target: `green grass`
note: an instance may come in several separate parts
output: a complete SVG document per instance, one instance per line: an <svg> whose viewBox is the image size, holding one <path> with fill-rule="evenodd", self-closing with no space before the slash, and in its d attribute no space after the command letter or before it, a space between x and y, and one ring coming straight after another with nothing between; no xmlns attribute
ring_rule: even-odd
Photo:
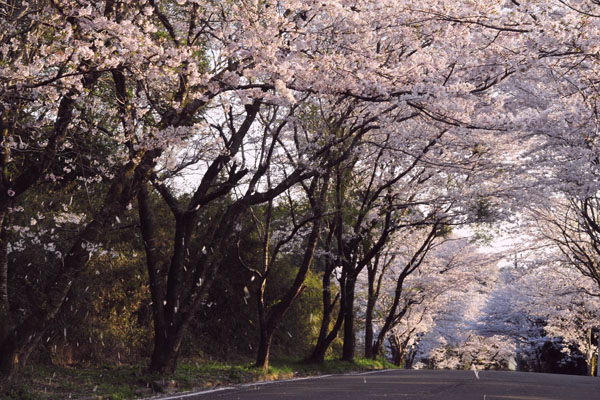
<svg viewBox="0 0 600 400"><path fill-rule="evenodd" d="M294 376L306 376L326 374L338 374L350 372L357 372L384 369L398 368L386 361L380 360L362 359L356 359L353 363L334 359L328 359L322 364L309 364L292 360L277 360L273 361L270 367L270 373L290 373Z"/></svg>
<svg viewBox="0 0 600 400"><path fill-rule="evenodd" d="M254 367L250 362L233 364L210 361L183 360L180 364L177 373L171 376L163 376L145 373L145 365L123 366L112 365L65 367L38 365L30 366L20 373L18 379L9 387L0 389L0 399L5 400L11 399L36 400L74 399L121 400L149 397L152 393L153 382L172 382L178 391L200 390L220 386L325 374L336 374L390 368L395 368L391 363L377 360L358 359L353 363L336 360L327 360L322 364L308 364L292 359L272 360L268 373Z"/></svg>

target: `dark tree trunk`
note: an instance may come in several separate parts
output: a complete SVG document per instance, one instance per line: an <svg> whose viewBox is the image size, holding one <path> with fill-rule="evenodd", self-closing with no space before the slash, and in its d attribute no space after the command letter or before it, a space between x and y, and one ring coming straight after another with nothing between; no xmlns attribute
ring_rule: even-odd
<svg viewBox="0 0 600 400"><path fill-rule="evenodd" d="M269 361L270 351L273 334L274 332L268 329L261 327L260 337L259 344L255 366L261 368L265 371L268 371L269 365Z"/></svg>
<svg viewBox="0 0 600 400"><path fill-rule="evenodd" d="M5 226L6 212L1 212L0 215L0 302L0 355L0 376L10 378L13 372L15 363L15 349L8 337L10 331L11 321L11 317L9 311L8 282L7 236Z"/></svg>
<svg viewBox="0 0 600 400"><path fill-rule="evenodd" d="M416 353L415 351L409 351L408 347L408 343L410 339L410 334L402 341L395 335L391 335L388 339L390 346L392 354L392 361L394 365L398 366L402 366L406 369L412 368L411 367L415 357Z"/></svg>
<svg viewBox="0 0 600 400"><path fill-rule="evenodd" d="M389 339L390 346L392 359L392 363L397 366L401 366L402 358L402 356L398 340L395 336L391 336Z"/></svg>
<svg viewBox="0 0 600 400"><path fill-rule="evenodd" d="M141 232L144 241L153 307L154 331L154 348L150 367L151 371L172 373L176 370L179 350L184 333L211 287L222 258L220 251L228 246L228 240L232 234L231 227L238 221L240 216L251 204L247 197L229 206L220 217L215 219L215 224L206 228L204 247L211 250L210 254L199 254L194 257L190 256L190 247L200 209L227 194L232 188L247 172L232 170L227 180L219 183L218 179L231 157L237 153L243 139L249 130L260 108L260 101L255 101L250 105L245 106L247 115L237 131L233 132L230 143L229 154L218 155L208 167L194 194L188 204L183 204L160 182L153 183L172 212L175 220L175 235L170 245L172 249L171 262L164 262L164 272L160 272L153 213L150 206L147 192L143 191L138 196ZM273 197L280 193L274 191Z"/></svg>
<svg viewBox="0 0 600 400"><path fill-rule="evenodd" d="M355 356L356 337L354 319L354 302L355 294L356 276L349 276L346 283L344 313L344 331L342 355L342 360L350 362L354 362Z"/></svg>
<svg viewBox="0 0 600 400"><path fill-rule="evenodd" d="M413 347L409 352L407 356L405 356L405 360L404 367L406 369L411 369L413 365L417 352Z"/></svg>
<svg viewBox="0 0 600 400"><path fill-rule="evenodd" d="M331 302L331 274L333 270L333 265L326 270L322 278L323 290L323 317L317 342L313 351L307 360L307 362L318 363L323 363L324 361L327 350L333 341L337 336L343 322L344 313L343 312L343 297L340 303L340 310L335 323L331 331L329 331L332 316L338 296ZM340 281L341 288L339 292L343 294L343 281Z"/></svg>
<svg viewBox="0 0 600 400"><path fill-rule="evenodd" d="M400 301L405 275L401 274L400 275L397 282L397 286L395 292L395 296L393 300L392 305L386 317L384 324L381 329L375 342L372 346L372 356L376 358L379 354L383 345L386 336L390 329L393 328L394 323L400 318L397 312ZM406 306L402 311L401 314L404 314L407 310Z"/></svg>
<svg viewBox="0 0 600 400"><path fill-rule="evenodd" d="M176 365L176 359L169 348L168 339L169 339L167 326L164 313L164 289L160 271L156 232L153 213L146 184L141 189L138 195L138 209L140 224L140 229L144 245L146 256L146 263L148 272L151 296L152 300L152 307L154 331L154 348L150 365L150 370L160 372L167 372L174 371L173 365Z"/></svg>
<svg viewBox="0 0 600 400"><path fill-rule="evenodd" d="M311 355L307 360L308 362L319 363L323 363L325 359L325 355L328 349L337 336L343 324L344 316L343 308L342 306L339 312L335 323L332 329L327 333L328 329L328 325L323 331L323 324L319 338L315 347Z"/></svg>
<svg viewBox="0 0 600 400"><path fill-rule="evenodd" d="M323 315L316 344L310 356L306 357L306 362L313 363L323 363L325 358L325 354L331 343L337 336L343 321L343 304L340 304L340 310L333 328L329 331L332 318L333 312L343 290L340 291L332 301L331 281L332 275L336 265L335 259L328 255L325 259L325 266L322 278L322 309ZM325 249L331 252L332 246L332 242L336 235L336 228L338 223L336 218L335 223L329 225L329 232L325 241ZM342 280L340 280L340 288L342 288Z"/></svg>
<svg viewBox="0 0 600 400"><path fill-rule="evenodd" d="M152 294L153 298L159 299L159 303L164 310L162 321L159 312L154 314L160 317L155 322L155 332L153 356L149 369L154 372L169 373L175 372L177 368L177 361L183 337L189 325L212 286L222 260L222 256L229 245L232 232L230 228L247 209L247 205L238 203L228 207L214 231L210 233L211 237L207 243L206 247L215 250L206 255L200 255L196 262L187 269L192 273L184 278L182 273L184 256L175 254L170 261L168 276L162 277L156 272L159 284L151 284L150 289L158 292ZM189 218L176 218L176 237L179 241L189 242L188 231L182 225L189 224L195 227L195 219ZM188 245L175 247L176 251L187 253ZM166 286L166 293L160 291ZM144 237L145 242L150 242Z"/></svg>
<svg viewBox="0 0 600 400"><path fill-rule="evenodd" d="M3 380L11 380L18 364L18 357L16 343L12 336L5 336L0 344L0 378L1 376L0 383Z"/></svg>
<svg viewBox="0 0 600 400"><path fill-rule="evenodd" d="M374 347L373 316L376 304L380 294L382 285L382 282L387 270L394 261L396 256L387 254L382 267L377 278L377 274L380 263L382 259L380 254L378 252L373 263L367 266L368 270L368 296L365 320L365 357L375 359L377 356L374 351Z"/></svg>
<svg viewBox="0 0 600 400"><path fill-rule="evenodd" d="M375 268L368 268L368 295L366 312L365 319L365 333L364 354L365 358L373 358L373 314L377 298L375 294L375 285L376 265Z"/></svg>
<svg viewBox="0 0 600 400"><path fill-rule="evenodd" d="M149 369L150 371L165 374L171 374L175 373L177 369L179 352L181 343L183 336L183 329L180 328L175 331L169 332L167 336L157 340L155 340L155 344Z"/></svg>
<svg viewBox="0 0 600 400"><path fill-rule="evenodd" d="M50 323L62 306L69 291L91 257L87 247L88 243L96 243L111 227L115 217L122 214L125 209L136 197L140 188L148 179L162 150L136 150L128 163L120 167L110 183L110 187L99 211L93 215L93 219L86 225L73 241L70 249L56 267L57 274L50 279L43 289L44 307L40 307L16 326L12 326L0 336L0 381L12 375L17 368L24 363ZM12 181L13 201L20 195L37 182L52 165L57 150L66 138L68 127L72 119L76 93L70 92L62 98L57 111L57 116L47 148L37 163L31 165ZM174 110L164 114L160 122L159 127L179 126L189 121L197 110L204 105L204 101L198 100L188 103L179 114ZM90 71L82 78L83 88L93 87L100 76L99 72ZM122 102L125 98L120 73L112 73L118 100ZM6 196L0 195L0 206L6 208ZM113 8L108 2L105 12L110 13ZM83 62L82 69L88 71L91 67ZM2 176L2 186L8 181ZM4 268L0 267L0 276ZM5 318L4 322L11 321Z"/></svg>
<svg viewBox="0 0 600 400"><path fill-rule="evenodd" d="M367 311L365 323L365 333L364 354L365 358L374 358L373 351L373 336L372 309L367 308Z"/></svg>

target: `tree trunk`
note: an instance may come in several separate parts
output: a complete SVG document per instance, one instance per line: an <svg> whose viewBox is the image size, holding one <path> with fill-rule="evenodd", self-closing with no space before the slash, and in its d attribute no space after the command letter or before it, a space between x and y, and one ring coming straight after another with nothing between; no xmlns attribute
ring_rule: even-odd
<svg viewBox="0 0 600 400"><path fill-rule="evenodd" d="M595 376L600 377L600 368L599 364L600 362L600 344L599 344L596 350L596 356L595 354L596 363L596 367Z"/></svg>
<svg viewBox="0 0 600 400"><path fill-rule="evenodd" d="M389 339L390 346L392 358L392 363L397 366L400 366L401 364L402 359L400 347L398 339L394 336L392 335Z"/></svg>
<svg viewBox="0 0 600 400"><path fill-rule="evenodd" d="M343 307L341 308L335 323L331 331L327 335L328 325L324 331L322 330L316 345L311 355L307 360L308 362L317 363L323 363L325 359L325 355L329 347L333 341L337 336L342 325L344 320L344 316Z"/></svg>
<svg viewBox="0 0 600 400"><path fill-rule="evenodd" d="M375 292L375 279L377 262L374 268L368 268L368 295L366 312L365 319L365 333L364 354L365 358L374 358L373 349L373 314L377 298Z"/></svg>
<svg viewBox="0 0 600 400"><path fill-rule="evenodd" d="M325 354L331 343L337 335L343 320L343 307L340 303L340 311L333 328L330 333L329 330L333 312L340 295L344 293L341 289L332 301L331 282L332 275L335 268L335 260L328 255L325 259L325 266L322 281L322 307L323 315L319 332L316 344L311 354L306 360L306 362L313 363L323 363L325 358ZM329 225L329 232L325 242L325 249L330 251L333 240L336 234L336 224ZM342 286L342 281L340 281L340 289Z"/></svg>
<svg viewBox="0 0 600 400"><path fill-rule="evenodd" d="M397 311L400 301L400 297L402 293L403 283L405 278L404 274L401 274L398 279L397 286L395 292L395 296L391 307L385 320L384 324L381 329L375 342L372 347L372 353L373 357L377 357L379 354L383 345L383 343L387 334L397 320L398 318Z"/></svg>
<svg viewBox="0 0 600 400"><path fill-rule="evenodd" d="M307 359L307 362L316 363L323 363L325 358L325 353L338 333L343 321L343 298L340 302L340 310L335 324L330 332L329 329L334 308L338 297L331 301L331 275L334 267L332 266L326 269L322 279L323 291L322 290L323 296L322 300L323 308L323 316L317 342L313 351ZM343 289L341 288L339 293L343 293Z"/></svg>
<svg viewBox="0 0 600 400"><path fill-rule="evenodd" d="M267 372L269 367L269 363L270 349L273 335L273 331L268 329L264 329L261 327L260 337L259 344L255 366L263 369L263 371Z"/></svg>
<svg viewBox="0 0 600 400"><path fill-rule="evenodd" d="M152 307L154 331L154 348L151 360L150 370L161 370L166 364L164 355L167 350L167 332L164 314L164 307L163 303L164 295L164 291L159 268L159 258L157 246L157 240L152 209L150 203L149 193L146 185L143 185L138 195L138 211L140 223L140 229L146 255L146 264L148 272L151 297L152 301Z"/></svg>
<svg viewBox="0 0 600 400"><path fill-rule="evenodd" d="M407 354L404 366L405 369L411 369L413 365L417 352L415 349L416 348L411 348L408 355Z"/></svg>
<svg viewBox="0 0 600 400"><path fill-rule="evenodd" d="M176 213L175 218L176 228L172 258L171 258L167 275L160 271L154 215L151 205L147 188L140 189L138 196L140 228L145 247L147 267L151 293L154 328L154 346L149 371L170 374L176 372L180 347L186 329L198 306L201 294L196 292L196 300L184 300L180 297L184 294L184 282L185 256L188 252L190 235L196 219L183 213ZM206 266L208 270L215 263L211 260ZM207 291L211 284L207 281L203 294Z"/></svg>
<svg viewBox="0 0 600 400"><path fill-rule="evenodd" d="M354 362L355 356L355 352L356 338L354 322L354 303L356 279L356 276L349 276L346 283L346 291L344 311L344 333L342 355L342 360L349 362Z"/></svg>
<svg viewBox="0 0 600 400"><path fill-rule="evenodd" d="M0 214L0 306L0 377L10 378L13 374L15 362L15 350L12 341L8 337L10 330L11 320L9 310L8 283L8 273L7 236L4 222L7 214L5 211Z"/></svg>
<svg viewBox="0 0 600 400"><path fill-rule="evenodd" d="M44 307L36 310L21 323L10 330L0 345L0 364L4 365L3 377L7 377L10 364L17 368L25 363L35 343L41 336L62 306L73 283L87 264L90 258L90 253L86 246L90 243L96 243L111 226L115 216L120 214L137 194L140 185L146 178L147 174L154 165L153 159L157 156L157 152L149 151L144 156L143 160L137 165L131 162L123 167L113 182L105 199L102 208L84 228L74 241L70 249L57 267L58 272L48 283L44 289Z"/></svg>
<svg viewBox="0 0 600 400"><path fill-rule="evenodd" d="M150 285L153 301L153 312L155 331L153 355L149 369L154 372L171 373L176 371L179 351L183 337L188 326L195 316L196 312L208 294L222 260L221 254L226 252L216 250L206 255L200 255L192 266L188 261L190 275L184 275L184 255L175 253L187 254L189 246L189 236L191 231L187 225L195 226L194 218L178 216L176 220L176 228L175 241L185 242L173 248L174 253L170 261L168 274L166 277L157 270L148 275L150 279L157 279ZM232 232L230 228L237 219L247 208L239 204L235 206L230 206L222 217L218 227L211 235L211 239L205 243L207 248L224 249L229 245ZM152 243L151 236L144 236L146 246ZM196 284L186 289L185 284L194 281ZM146 248L148 261L153 259ZM143 231L143 235L148 235L150 231ZM148 265L149 273L153 267ZM141 215L140 220L144 219Z"/></svg>
<svg viewBox="0 0 600 400"><path fill-rule="evenodd" d="M272 307L265 322L266 328L261 320L261 337L256 365L266 370L268 367L268 359L271 341L274 330L281 320L292 304L304 289L303 285L311 265L318 240L320 231L322 210L319 206L315 211L314 216L317 218L313 224L305 249L302 262L294 280L294 281L285 294L277 304ZM324 190L326 193L326 184Z"/></svg>
<svg viewBox="0 0 600 400"><path fill-rule="evenodd" d="M364 354L365 358L374 358L373 351L373 332L372 313L372 309L367 308L367 311L365 325L365 333Z"/></svg>
<svg viewBox="0 0 600 400"><path fill-rule="evenodd" d="M18 365L18 357L16 343L12 336L8 336L3 338L2 342L0 342L0 383L4 380L11 380L15 372Z"/></svg>
<svg viewBox="0 0 600 400"><path fill-rule="evenodd" d="M155 340L155 344L150 366L149 369L152 372L157 372L163 374L171 374L175 373L177 369L179 352L185 328L181 326L171 330L167 329L163 330L167 332L167 336L159 340Z"/></svg>
<svg viewBox="0 0 600 400"><path fill-rule="evenodd" d="M589 352L588 350L587 363L588 370L587 376L594 376L597 366L597 352L595 347L598 343L596 340L596 333L594 328L588 328L587 333L587 337Z"/></svg>
<svg viewBox="0 0 600 400"><path fill-rule="evenodd" d="M326 324L322 321L319 339L308 361L316 363L323 363L324 361L326 352L333 341L338 335L344 321L345 313L344 305L345 307L346 285L346 273L342 271L342 276L340 280L340 309L335 324L331 331L327 334L329 327L329 320ZM332 313L335 304L335 300L326 308L327 303L324 302L324 309L328 314ZM324 283L328 287L330 284L330 278L326 280L324 276Z"/></svg>

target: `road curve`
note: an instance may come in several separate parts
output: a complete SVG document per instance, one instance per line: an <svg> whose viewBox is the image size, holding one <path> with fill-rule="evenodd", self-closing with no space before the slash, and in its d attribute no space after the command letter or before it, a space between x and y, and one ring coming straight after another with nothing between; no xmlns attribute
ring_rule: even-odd
<svg viewBox="0 0 600 400"><path fill-rule="evenodd" d="M600 400L600 378L577 376L498 371L478 371L414 370L388 370L376 372L356 374L327 376L270 383L251 384L196 393L190 393L162 398L159 400L207 400L211 399L228 400L290 400L304 399L331 400L346 399L351 400L374 399L395 399L486 400Z"/></svg>

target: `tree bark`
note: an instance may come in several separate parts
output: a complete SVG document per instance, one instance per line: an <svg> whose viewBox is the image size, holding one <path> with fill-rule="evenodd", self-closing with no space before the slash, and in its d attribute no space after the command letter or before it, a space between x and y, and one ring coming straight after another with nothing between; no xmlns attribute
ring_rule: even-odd
<svg viewBox="0 0 600 400"><path fill-rule="evenodd" d="M399 366L401 365L401 359L402 359L400 347L397 337L396 337L392 335L389 339L390 347L391 348L392 362L394 365Z"/></svg>
<svg viewBox="0 0 600 400"><path fill-rule="evenodd" d="M174 362L166 359L167 349L167 326L165 321L163 300L164 298L164 291L159 266L159 258L157 246L156 227L155 229L154 218L147 187L144 184L138 194L138 211L140 223L140 229L146 255L146 264L148 273L152 303L153 322L154 330L154 348L151 360L151 369L156 370L166 369Z"/></svg>
<svg viewBox="0 0 600 400"><path fill-rule="evenodd" d="M378 291L375 287L375 282L376 274L379 263L380 256L378 253L372 266L367 265L368 278L368 282L367 305L365 315L365 333L364 354L365 358L373 358L373 314L378 295Z"/></svg>
<svg viewBox="0 0 600 400"><path fill-rule="evenodd" d="M75 103L74 97L78 94L75 90L71 90L62 97L56 111L56 119L46 147L38 159L27 164L25 168L16 177L10 177L8 171L8 160L10 156L10 150L5 146L0 153L0 224L0 245L2 246L0 258L0 381L11 378L18 366L26 361L34 345L46 328L46 317L42 318L37 328L35 323L25 323L18 327L14 327L10 313L8 290L8 259L6 249L8 237L4 225L9 205L14 204L19 196L35 185L54 163L57 151L66 138L69 126L73 118L73 111ZM93 87L101 74L91 70L82 79L83 88L89 88ZM9 135L9 125L4 123L4 113L0 121L3 139ZM38 310L37 315L47 314L51 319L57 310L50 309L48 313ZM24 341L17 337L23 334L27 335L28 340ZM80 68L87 69L86 62L82 62ZM33 320L38 320L38 316L32 316ZM8 191L12 191L12 195L8 195Z"/></svg>
<svg viewBox="0 0 600 400"><path fill-rule="evenodd" d="M0 379L0 383L3 381L10 380L13 378L18 361L17 349L15 341L12 336L6 336L0 344L0 354L3 354L0 358L0 372L2 379Z"/></svg>
<svg viewBox="0 0 600 400"><path fill-rule="evenodd" d="M273 334L274 332L266 328L261 326L260 333L259 345L257 353L257 358L255 364L256 367L260 368L264 371L268 371L269 365L270 350L272 341Z"/></svg>
<svg viewBox="0 0 600 400"><path fill-rule="evenodd" d="M344 331L342 355L342 360L349 362L354 362L355 356L356 337L354 319L354 302L355 296L356 276L349 276L346 282L344 314Z"/></svg>
<svg viewBox="0 0 600 400"><path fill-rule="evenodd" d="M340 304L340 311L333 328L331 332L329 331L334 309L342 293L341 289L332 301L331 282L331 277L336 266L335 259L328 255L325 258L325 266L322 278L322 310L323 314L316 344L311 354L304 360L309 363L323 363L325 358L325 354L331 343L337 335L343 321L343 308ZM331 251L333 239L336 235L336 229L337 223L329 223L329 230L324 246L326 250Z"/></svg>
<svg viewBox="0 0 600 400"><path fill-rule="evenodd" d="M185 327L179 326L171 330L165 329L167 336L155 341L155 345L152 356L149 371L156 372L163 374L172 374L176 372L178 364L178 358Z"/></svg>
<svg viewBox="0 0 600 400"><path fill-rule="evenodd" d="M7 214L6 212L0 212L0 343L2 343L6 337L10 329L9 299L8 292L8 276L7 237L5 222Z"/></svg>
<svg viewBox="0 0 600 400"><path fill-rule="evenodd" d="M215 231L210 234L210 240L206 243L206 247L212 249L219 249L200 256L188 269L192 273L184 279L180 278L173 279L179 272L170 272L164 279L168 279L165 292L160 299L160 293L154 293L153 297L159 298L159 302L164 308L164 322L155 321L155 332L153 356L149 368L151 372L172 373L176 371L178 357L182 340L186 330L209 291L216 276L219 266L222 261L221 251L228 248L232 232L231 228L243 212L247 210L247 206L239 203L230 206L221 218ZM194 219L177 219L176 223L182 224L186 221L195 221ZM150 286L156 290L165 286L163 280L161 285ZM178 261L179 257L173 257L169 267L173 269L173 260ZM179 251L187 251L187 246L177 247ZM180 241L184 237L181 233L176 234ZM184 229L180 227L180 232Z"/></svg>
<svg viewBox="0 0 600 400"><path fill-rule="evenodd" d="M397 311L399 305L403 287L403 283L406 276L404 273L401 273L398 279L394 297L392 305L386 317L384 324L381 329L375 342L372 347L372 356L377 358L382 347L386 336L390 329L393 328L394 322L398 320L398 316ZM404 308L401 313L402 314L407 311Z"/></svg>
<svg viewBox="0 0 600 400"><path fill-rule="evenodd" d="M365 357L374 359L378 356L374 352L374 344L373 319L373 315L381 290L382 282L387 270L394 261L396 256L387 254L382 267L382 268L377 279L377 274L380 263L382 259L380 253L375 256L374 263L367 265L368 275L368 293L367 306L365 320Z"/></svg>
<svg viewBox="0 0 600 400"><path fill-rule="evenodd" d="M367 305L365 320L365 333L364 354L365 358L373 358L373 315L374 303L371 299L371 297L369 297Z"/></svg>
<svg viewBox="0 0 600 400"><path fill-rule="evenodd" d="M331 302L331 275L333 268L326 270L322 279L323 285L323 316L318 339L314 349L310 356L307 358L307 362L318 363L323 363L324 361L327 350L333 341L337 336L342 325L344 316L343 307L343 298L340 302L340 310L333 328L329 331L332 316L338 296ZM340 293L343 293L343 289L341 285Z"/></svg>
<svg viewBox="0 0 600 400"><path fill-rule="evenodd" d="M16 351L16 347L13 339L10 335L11 319L9 308L8 285L8 274L7 237L5 223L7 216L5 211L0 214L0 310L0 377L7 380L11 379L13 375L15 367L18 362Z"/></svg>

